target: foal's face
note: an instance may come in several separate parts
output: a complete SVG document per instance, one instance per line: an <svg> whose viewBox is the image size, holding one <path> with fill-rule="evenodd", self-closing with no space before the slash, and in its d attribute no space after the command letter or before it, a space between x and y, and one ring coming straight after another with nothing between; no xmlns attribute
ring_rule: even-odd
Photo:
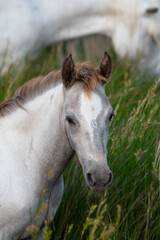
<svg viewBox="0 0 160 240"><path fill-rule="evenodd" d="M71 146L75 151L83 168L83 172L87 186L93 191L101 191L105 189L107 185L111 183L112 179L112 173L107 163L107 152L106 147L108 139L109 133L109 127L111 119L113 115L113 110L111 105L108 99L105 94L104 89L100 84L97 86L96 90L91 92L90 98L84 93L83 82L74 84L66 93L65 104L65 121L68 138Z"/></svg>
<svg viewBox="0 0 160 240"><path fill-rule="evenodd" d="M111 183L112 179L112 173L107 164L107 152L106 147L108 139L110 122L113 115L113 110L109 101L105 94L104 88L104 84L110 76L111 72L111 57L105 52L103 57L98 67L98 69L86 64L79 66L81 67L75 66L71 56L67 57L63 64L62 73L62 78L64 86L65 106L64 104L65 124L69 142L71 146L76 153L82 166L86 183L89 189L93 191L101 191L105 189L107 185Z"/></svg>

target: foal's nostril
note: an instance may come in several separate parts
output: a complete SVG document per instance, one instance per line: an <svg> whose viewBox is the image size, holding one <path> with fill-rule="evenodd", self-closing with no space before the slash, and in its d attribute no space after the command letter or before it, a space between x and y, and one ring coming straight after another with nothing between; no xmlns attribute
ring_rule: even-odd
<svg viewBox="0 0 160 240"><path fill-rule="evenodd" d="M92 176L91 173L87 173L86 176L86 178L88 182L89 186L95 186L95 183L93 179L92 180Z"/></svg>
<svg viewBox="0 0 160 240"><path fill-rule="evenodd" d="M108 184L112 182L113 176L112 171L111 173L110 171L109 176Z"/></svg>
<svg viewBox="0 0 160 240"><path fill-rule="evenodd" d="M112 171L111 173L110 171L108 180L104 185L104 186L110 184L112 182L113 176Z"/></svg>

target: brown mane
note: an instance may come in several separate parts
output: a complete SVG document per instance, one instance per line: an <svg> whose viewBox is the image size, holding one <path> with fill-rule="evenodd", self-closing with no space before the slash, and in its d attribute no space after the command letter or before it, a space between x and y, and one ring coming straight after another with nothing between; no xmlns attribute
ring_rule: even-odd
<svg viewBox="0 0 160 240"><path fill-rule="evenodd" d="M18 88L13 97L5 101L0 104L0 117L4 117L5 116L16 109L18 107L23 108L21 109L26 110L23 106L23 104L35 98L35 97L40 95L49 89L61 83L62 81L61 71L59 70L60 71L55 71L50 73L46 76L44 77L42 76L34 78L24 84L19 88ZM76 67L76 73L74 77L74 81L72 85L77 81L81 81L84 82L84 90L87 94L89 97L91 90L95 90L98 83L102 83L106 82L106 78L101 75L98 70L98 69L92 66L88 63L84 63L82 64L77 64Z"/></svg>

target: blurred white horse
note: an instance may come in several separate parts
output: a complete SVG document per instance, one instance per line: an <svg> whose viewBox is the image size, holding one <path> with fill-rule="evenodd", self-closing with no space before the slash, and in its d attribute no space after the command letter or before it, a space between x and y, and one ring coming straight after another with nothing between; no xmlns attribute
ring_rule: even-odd
<svg viewBox="0 0 160 240"><path fill-rule="evenodd" d="M80 0L71 0L67 1L63 0L45 0L41 1L35 0L30 1L24 0L0 0L0 63L4 63L6 68L11 63L16 63L17 60L23 58L27 55L31 58L39 52L44 47L60 40L74 38L88 34L99 33L109 36L112 40L115 51L121 57L127 56L131 59L136 59L138 55L141 57L140 66L141 69L151 68L154 74L160 74L160 30L159 26L160 18L160 0Z"/></svg>

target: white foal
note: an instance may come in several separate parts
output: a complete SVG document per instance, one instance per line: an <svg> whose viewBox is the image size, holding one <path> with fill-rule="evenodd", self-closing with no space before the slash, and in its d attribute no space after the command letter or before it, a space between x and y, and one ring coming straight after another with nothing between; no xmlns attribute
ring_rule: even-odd
<svg viewBox="0 0 160 240"><path fill-rule="evenodd" d="M89 189L93 191L103 191L112 180L112 173L107 163L107 152L106 148L109 132L109 127L111 119L113 115L113 110L109 101L105 94L104 87L110 76L111 72L111 58L106 52L97 69L88 64L79 64L75 66L71 56L67 57L63 64L62 71L53 72L44 77L36 78L28 82L18 89L13 98L7 100L0 105L0 213L0 240L23 239L31 235L26 229L30 224L34 224L40 228L46 218L49 220L54 216L62 198L63 190L63 179L62 174L66 166L74 153L76 153L83 169L84 178ZM38 206L41 200L43 207L43 212L39 213Z"/></svg>

